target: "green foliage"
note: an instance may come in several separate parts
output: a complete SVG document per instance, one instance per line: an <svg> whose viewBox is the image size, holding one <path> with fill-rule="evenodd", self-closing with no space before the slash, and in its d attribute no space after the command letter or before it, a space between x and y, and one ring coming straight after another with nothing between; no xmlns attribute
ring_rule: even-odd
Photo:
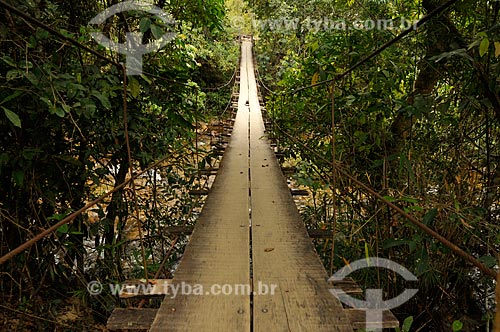
<svg viewBox="0 0 500 332"><path fill-rule="evenodd" d="M413 316L408 316L404 321L401 328L396 328L396 331L399 332L410 332L410 330L414 320Z"/></svg>
<svg viewBox="0 0 500 332"><path fill-rule="evenodd" d="M72 212L123 182L127 178L128 158L125 145L124 120L123 79L121 70L85 51L67 43L34 24L30 24L0 7L0 14L8 19L0 21L0 132L0 219L2 231L1 255L13 249ZM156 263L164 257L157 257L158 249L170 245L170 239L157 236L167 219L174 224L181 223L195 203L186 192L197 184L191 175L179 176L194 161L192 149L180 150L182 145L190 142L194 136L195 122L210 119L227 100L228 91L202 92L204 88L220 86L231 78L237 58L233 37L224 31L225 9L223 0L197 1L166 1L163 9L175 18L177 38L161 50L144 56L144 70L148 75L128 77L127 91L128 129L135 171L139 171L171 152L175 152L168 165L161 165L161 178L169 187L160 190L158 181L141 179L148 189L155 187L155 196L165 204L159 205L151 199L139 199L140 214L147 217L143 232L162 239L156 243L149 243L148 257ZM1 286L17 295L51 291L34 297L30 304L41 317L45 315L46 307L37 305L37 298L55 296L53 290L62 295L80 288L89 280L119 280L128 277L123 266L136 267L142 264L142 258L126 254L137 250L137 244L127 238L130 226L128 215L135 209L127 189L121 190L90 212L63 226L28 252L20 255L1 267ZM47 25L114 60L125 61L120 56L97 46L90 37L89 20L105 8L102 1L49 1L37 2L22 0L13 5ZM131 12L113 16L100 28L113 40L122 40L128 29L144 33L145 38L156 38L164 33L165 28L157 19ZM89 304L102 314L115 299L104 297ZM179 256L173 255L170 264L174 264Z"/></svg>
<svg viewBox="0 0 500 332"><path fill-rule="evenodd" d="M341 29L341 24L329 29L314 24L326 19L344 21L348 28L355 22L376 19L413 20L421 17L446 1L403 2L371 1L249 1L258 21L258 39L256 43L260 72L265 84L276 92L267 96L267 109L274 125L272 135L293 166L308 165L308 171L295 175L299 184L308 186L315 194L309 205L302 212L307 225L312 228L332 229L335 214L337 237L332 266L337 268L368 253L392 259L402 264L418 276L420 290L415 300L399 310L403 316L413 315L415 329L446 330L453 322L444 317L468 317L478 325L483 324L479 313L491 310L486 290L492 283L440 243L424 233L337 173L335 188L330 161L335 158L345 170L375 189L388 199L491 267L497 266L495 255L499 250L498 225L500 216L498 212L500 173L499 144L500 130L499 75L500 35L497 28L499 18L489 15L500 10L500 4L486 1L461 3L399 42L332 85L325 84L295 92L299 88L329 80L342 73L403 30L397 25L392 29ZM405 285L380 273L361 276L367 285L381 283L389 294L398 295ZM317 241L317 248L328 269L331 265L331 240ZM332 90L334 95L335 151L332 144ZM421 308L433 308L423 313Z"/></svg>
<svg viewBox="0 0 500 332"><path fill-rule="evenodd" d="M462 331L463 325L464 324L460 321L456 320L452 322L452 328L453 332L457 332Z"/></svg>
<svg viewBox="0 0 500 332"><path fill-rule="evenodd" d="M18 115L17 114L2 106L2 108L4 111L5 115L11 122L14 126L21 128L21 121Z"/></svg>

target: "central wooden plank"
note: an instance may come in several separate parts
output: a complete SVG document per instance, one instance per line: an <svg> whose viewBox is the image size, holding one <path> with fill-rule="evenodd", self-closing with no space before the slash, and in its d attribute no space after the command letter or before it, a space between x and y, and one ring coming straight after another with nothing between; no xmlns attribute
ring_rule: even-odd
<svg viewBox="0 0 500 332"><path fill-rule="evenodd" d="M290 332L303 331L318 332L322 331L353 332L351 325L339 301L329 292L328 277L320 260L315 252L281 171L277 160L265 135L252 62L247 60L249 88L250 118L250 146L252 249L253 279L255 294L253 300L253 331L260 332ZM259 285L267 285L269 290L275 285L275 293L259 295ZM243 55L250 59L252 44L246 41L242 48Z"/></svg>
<svg viewBox="0 0 500 332"><path fill-rule="evenodd" d="M340 303L329 291L328 276L314 250L273 152L265 136L254 72L251 41L244 39L242 43L241 82L237 115L231 141L223 157L219 171L185 252L172 282L172 287L179 286L177 297L166 296L156 316L150 331L239 331L275 332L284 331L322 331L353 332L348 319ZM212 293L213 287L217 285L219 291L227 285L234 291L225 295ZM238 285L252 287L252 294L234 292ZM196 294L182 294L182 287L196 289ZM203 293L198 295L199 287L203 287Z"/></svg>
<svg viewBox="0 0 500 332"><path fill-rule="evenodd" d="M249 111L246 105L248 98L247 71L241 70L241 88L238 111L230 142L223 156L219 171L178 268L174 275L173 284L182 288L183 283L192 287L202 284L204 294L179 294L173 299L167 295L160 308L150 331L203 332L225 331L229 332L242 331L250 331L250 294L213 295L211 287L216 287L215 292L225 290L218 287L235 287L241 285L250 287L249 202L248 189L249 191L248 154L249 147L248 134Z"/></svg>

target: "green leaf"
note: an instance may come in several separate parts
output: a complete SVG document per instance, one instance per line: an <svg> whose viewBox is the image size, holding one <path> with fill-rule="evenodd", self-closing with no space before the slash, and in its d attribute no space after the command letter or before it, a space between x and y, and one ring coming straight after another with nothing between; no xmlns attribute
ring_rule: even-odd
<svg viewBox="0 0 500 332"><path fill-rule="evenodd" d="M481 42L479 48L479 53L482 58L486 53L488 53L489 48L490 44L490 43L489 39L486 37L484 37Z"/></svg>
<svg viewBox="0 0 500 332"><path fill-rule="evenodd" d="M23 73L23 71L22 70L14 69L7 72L6 77L7 81L9 81L17 78L22 77Z"/></svg>
<svg viewBox="0 0 500 332"><path fill-rule="evenodd" d="M429 225L435 218L437 214L438 210L436 208L432 208L434 209L431 209L425 214L423 218L423 222L425 225Z"/></svg>
<svg viewBox="0 0 500 332"><path fill-rule="evenodd" d="M66 104L62 104L62 106L63 110L67 113L70 113L71 109L71 108L70 106Z"/></svg>
<svg viewBox="0 0 500 332"><path fill-rule="evenodd" d="M455 320L452 324L452 326L453 332L457 332L462 330L463 327L463 323L460 321L459 320Z"/></svg>
<svg viewBox="0 0 500 332"><path fill-rule="evenodd" d="M35 48L37 44L37 41L35 36L33 35L32 34L29 38L28 47L31 48Z"/></svg>
<svg viewBox="0 0 500 332"><path fill-rule="evenodd" d="M151 25L151 20L149 18L145 17L143 18L142 18L140 22L139 27L141 33L145 33L146 31L150 29Z"/></svg>
<svg viewBox="0 0 500 332"><path fill-rule="evenodd" d="M111 104L108 98L108 97L105 96L98 91L94 91L90 94L99 100L101 102L102 106L108 109L112 108L111 107Z"/></svg>
<svg viewBox="0 0 500 332"><path fill-rule="evenodd" d="M59 33L65 36L65 37L72 38L75 36L69 31L65 29L59 29Z"/></svg>
<svg viewBox="0 0 500 332"><path fill-rule="evenodd" d="M16 98L22 94L22 91L15 91L14 93L10 95L5 98L4 98L2 102L0 102L0 105L5 103Z"/></svg>
<svg viewBox="0 0 500 332"><path fill-rule="evenodd" d="M21 128L21 121L18 115L10 110L2 106L2 110L3 109L6 116L14 126Z"/></svg>
<svg viewBox="0 0 500 332"><path fill-rule="evenodd" d="M411 197L407 196L403 196L401 199L401 201L402 201L415 204L418 203L418 199Z"/></svg>
<svg viewBox="0 0 500 332"><path fill-rule="evenodd" d="M140 87L141 88L140 84L137 79L131 78L130 78L128 86L129 86L130 92L132 96L132 97L137 98L139 97L141 89L140 91Z"/></svg>
<svg viewBox="0 0 500 332"><path fill-rule="evenodd" d="M6 153L2 153L1 155L0 153L0 166L3 165L7 165L9 160L10 160L9 156L10 155Z"/></svg>
<svg viewBox="0 0 500 332"><path fill-rule="evenodd" d="M60 221L64 219L65 215L61 214L55 214L47 218L47 220L53 220Z"/></svg>
<svg viewBox="0 0 500 332"><path fill-rule="evenodd" d="M388 249L394 247L404 245L411 245L415 242L411 240L397 239L386 239L383 243L383 247L384 249Z"/></svg>
<svg viewBox="0 0 500 332"><path fill-rule="evenodd" d="M17 67L16 63L14 61L11 57L5 55L5 56L2 57L2 60L7 64L12 67Z"/></svg>
<svg viewBox="0 0 500 332"><path fill-rule="evenodd" d="M385 199L389 202L394 202L397 200L393 197L389 196L384 196L384 200Z"/></svg>
<svg viewBox="0 0 500 332"><path fill-rule="evenodd" d="M141 75L141 79L142 77L147 83L151 85L152 83L152 82L147 76L143 75Z"/></svg>
<svg viewBox="0 0 500 332"><path fill-rule="evenodd" d="M37 30L35 34L37 39L37 40L41 40L49 38L50 35L49 32L41 28L37 29Z"/></svg>
<svg viewBox="0 0 500 332"><path fill-rule="evenodd" d="M404 321L402 327L402 332L409 332L411 327L413 323L413 316L408 316Z"/></svg>
<svg viewBox="0 0 500 332"><path fill-rule="evenodd" d="M54 113L58 116L62 118L65 116L65 113L63 109L57 107L53 109L53 113Z"/></svg>
<svg viewBox="0 0 500 332"><path fill-rule="evenodd" d="M63 225L58 228L57 227L57 232L64 234L67 234L69 231L69 226L66 224Z"/></svg>
<svg viewBox="0 0 500 332"><path fill-rule="evenodd" d="M491 268L497 265L497 260L495 257L486 255L479 258L480 263L481 262L489 268Z"/></svg>
<svg viewBox="0 0 500 332"><path fill-rule="evenodd" d="M19 170L13 170L12 172L12 176L14 181L18 186L22 186L24 182L24 172L25 171L17 169Z"/></svg>
<svg viewBox="0 0 500 332"><path fill-rule="evenodd" d="M151 29L153 36L157 39L161 38L162 37L164 33L162 29L159 26L155 25L151 25Z"/></svg>
<svg viewBox="0 0 500 332"><path fill-rule="evenodd" d="M27 61L28 62L20 62L20 63L19 67L23 69L28 69L26 68L30 69L33 68L33 64L31 62Z"/></svg>
<svg viewBox="0 0 500 332"><path fill-rule="evenodd" d="M96 110L96 106L95 103L92 99L88 98L84 98L80 100L81 105L78 109L76 105L73 105L73 108L77 108L76 109L77 114L81 109L81 111L87 118L92 117Z"/></svg>
<svg viewBox="0 0 500 332"><path fill-rule="evenodd" d="M52 101L47 98L43 97L40 97L40 100L44 101L47 105L49 108L53 108L53 104Z"/></svg>
<svg viewBox="0 0 500 332"><path fill-rule="evenodd" d="M43 153L43 150L36 148L24 148L22 151L22 156L27 160L31 160L42 153Z"/></svg>

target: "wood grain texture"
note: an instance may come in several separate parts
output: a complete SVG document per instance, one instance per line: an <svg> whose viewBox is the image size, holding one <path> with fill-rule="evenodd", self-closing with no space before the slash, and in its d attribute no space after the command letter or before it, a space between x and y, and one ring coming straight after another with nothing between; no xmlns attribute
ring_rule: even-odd
<svg viewBox="0 0 500 332"><path fill-rule="evenodd" d="M327 282L328 276L319 258L315 252L282 173L278 162L265 135L265 130L258 98L252 61L247 61L250 96L250 153L251 187L253 275L254 285L259 282L266 285L277 284L275 295L254 295L253 318L253 330L257 332L333 331L344 332L353 331L341 304L329 291L330 287ZM243 44L243 57L251 58L251 44Z"/></svg>
<svg viewBox="0 0 500 332"><path fill-rule="evenodd" d="M113 311L113 314L109 317L106 328L112 331L115 330L145 330L149 329L157 313L158 309L152 309L118 308Z"/></svg>
<svg viewBox="0 0 500 332"><path fill-rule="evenodd" d="M329 291L328 277L314 249L299 215L276 158L265 136L252 59L252 42L243 40L238 109L230 142L224 154L217 176L173 280L173 284L179 283L200 284L207 290L214 284L247 284L253 287L253 295L214 295L165 297L150 331L226 331L237 332L254 331L258 332L303 331L318 332L322 331L353 332L352 328L341 304ZM270 293L274 284L275 294Z"/></svg>
<svg viewBox="0 0 500 332"><path fill-rule="evenodd" d="M367 328L366 315L366 311L358 309L345 309L346 313L349 318L354 329L363 329ZM375 322L373 321L368 323L368 328L371 326L382 326L384 329L395 328L399 327L399 322L392 312L388 310L383 311L382 320L381 322Z"/></svg>
<svg viewBox="0 0 500 332"><path fill-rule="evenodd" d="M221 285L250 284L249 240L248 157L248 109L245 105L249 95L242 92L239 99L239 107L230 142L224 153L218 173L210 192L173 280L174 284L202 285L205 293L215 284ZM195 331L199 332L228 331L250 331L250 297L239 295L205 295L178 295L174 298L166 296L150 331ZM246 74L242 72L242 81L246 81Z"/></svg>

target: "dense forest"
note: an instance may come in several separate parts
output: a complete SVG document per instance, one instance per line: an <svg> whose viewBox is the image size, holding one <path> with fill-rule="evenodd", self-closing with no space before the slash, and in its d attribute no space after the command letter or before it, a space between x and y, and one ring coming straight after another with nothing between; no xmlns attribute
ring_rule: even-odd
<svg viewBox="0 0 500 332"><path fill-rule="evenodd" d="M123 301L106 291L95 297L86 289L90 281L110 282L136 278L171 278L187 241L185 237L163 233L165 227L193 225L204 199L191 196L189 192L209 185L199 170L216 165L220 157L209 146L230 99L238 61L240 33L254 35L259 80L271 124L270 134L282 156L283 167L294 170L291 181L312 194L300 204L300 212L308 229L329 231L333 236L313 241L327 271L333 272L359 257L385 257L404 266L418 277L418 293L411 301L393 311L404 325L402 331L492 331L495 308L495 273L500 243L500 1L444 0L400 1L370 0L284 0L147 0L171 15L174 23L169 26L153 15L131 11L116 14L99 26L88 24L97 14L120 1L114 0L0 0L0 329L7 331L49 330L60 331L103 331L109 313ZM126 76L124 55L98 45L91 36L96 30L121 43L131 31L140 31L145 45L171 30L176 36L160 50L143 55L143 75ZM393 275L370 268L352 276L364 287L380 286L392 299L407 285ZM55 225L60 226L10 257L12 251ZM156 307L157 300L139 304ZM90 203L92 207L79 214L75 213Z"/></svg>
<svg viewBox="0 0 500 332"><path fill-rule="evenodd" d="M238 59L238 50L231 33L225 30L225 7L223 1L160 1L159 6L175 20L175 26L169 26L152 15L132 11L115 15L98 27L88 23L96 14L119 1L7 1L25 16L1 6L0 36L1 113L0 184L1 251L2 256L107 192L116 191L91 208L1 266L2 330L91 330L93 322L102 324L117 303L113 295L90 296L85 285L92 280L122 281L128 278L143 278L145 273L156 274L165 252L174 250L165 269L167 274L182 252L182 241L161 234L162 227L193 222L198 201L193 201L186 192L200 185L195 178L196 163L210 162L213 156L195 150L198 127L223 111L229 97L229 89L214 90L231 79ZM113 40L121 42L128 31L141 31L145 44L168 29L175 29L176 38L159 51L143 55L143 75L125 77L120 63L125 60L122 55L99 46L89 35L95 31L102 31ZM134 190L121 186L130 177L129 166L137 174L159 161L163 161L137 179ZM83 47L91 48L97 54L92 54Z"/></svg>

